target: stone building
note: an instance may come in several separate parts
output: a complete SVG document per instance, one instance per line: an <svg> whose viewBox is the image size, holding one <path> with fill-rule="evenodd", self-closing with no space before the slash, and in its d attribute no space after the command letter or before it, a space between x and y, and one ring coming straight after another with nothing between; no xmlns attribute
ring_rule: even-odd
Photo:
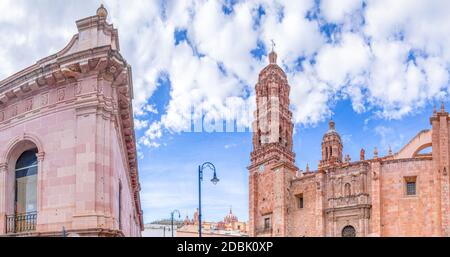
<svg viewBox="0 0 450 257"><path fill-rule="evenodd" d="M430 119L431 129L421 131L397 153L390 151L387 156L379 156L376 148L372 159L365 159L365 149L361 149L360 160L351 161L349 156L343 156L343 143L333 120L329 124L329 130L325 132L322 142L322 158L316 171L300 171L294 163L295 155L292 150L292 134L293 126L289 109L289 86L285 73L276 63L277 55L272 51L269 56L270 64L261 71L256 87L257 105L254 124L253 148L249 170L249 236L443 236L449 236L450 230L449 153L450 118L443 105L439 112L435 109Z"/></svg>
<svg viewBox="0 0 450 257"><path fill-rule="evenodd" d="M229 213L224 217L222 221L214 222L202 221L202 236L207 237L239 237L248 235L247 228L247 223L239 220L233 213L231 207ZM198 215L198 209L194 214L193 219L189 219L187 215L183 223L183 226L177 229L177 237L198 237L198 226L199 222Z"/></svg>
<svg viewBox="0 0 450 257"><path fill-rule="evenodd" d="M143 224L140 200L133 118L131 101L133 93L131 68L120 54L118 32L107 20L107 10L101 6L96 15L76 21L78 32L64 49L5 79L0 82L0 235L13 236L60 236L64 230L67 235L82 236L140 236Z"/></svg>

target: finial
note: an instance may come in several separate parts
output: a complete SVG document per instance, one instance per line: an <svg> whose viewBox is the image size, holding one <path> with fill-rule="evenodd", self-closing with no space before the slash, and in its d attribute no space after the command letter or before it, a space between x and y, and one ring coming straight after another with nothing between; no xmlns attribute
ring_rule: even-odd
<svg viewBox="0 0 450 257"><path fill-rule="evenodd" d="M437 113L436 104L435 102L434 105L433 114L436 114Z"/></svg>
<svg viewBox="0 0 450 257"><path fill-rule="evenodd" d="M365 160L365 150L362 148L360 152L360 159L361 161Z"/></svg>
<svg viewBox="0 0 450 257"><path fill-rule="evenodd" d="M378 158L378 151L376 146L374 149L374 158Z"/></svg>
<svg viewBox="0 0 450 257"><path fill-rule="evenodd" d="M229 213L232 214L232 206L230 204L230 209Z"/></svg>
<svg viewBox="0 0 450 257"><path fill-rule="evenodd" d="M351 160L351 158L349 154L345 155L344 161L345 163L349 163Z"/></svg>
<svg viewBox="0 0 450 257"><path fill-rule="evenodd" d="M329 122L329 128L330 130L334 130L335 128L335 123L333 119L331 118Z"/></svg>
<svg viewBox="0 0 450 257"><path fill-rule="evenodd" d="M392 155L392 151L391 146L389 146L388 155L391 156Z"/></svg>
<svg viewBox="0 0 450 257"><path fill-rule="evenodd" d="M271 40L272 46L272 50L269 54L269 60L271 64L275 64L277 61L277 55L274 50L275 44L273 40Z"/></svg>
<svg viewBox="0 0 450 257"><path fill-rule="evenodd" d="M97 16L99 16L101 18L106 19L107 15L108 15L108 11L107 10L102 3L99 8L97 10Z"/></svg>
<svg viewBox="0 0 450 257"><path fill-rule="evenodd" d="M445 112L445 108L443 100L441 103L441 112L444 113Z"/></svg>
<svg viewBox="0 0 450 257"><path fill-rule="evenodd" d="M309 163L307 163L306 168L306 172L309 172L310 171L309 167Z"/></svg>

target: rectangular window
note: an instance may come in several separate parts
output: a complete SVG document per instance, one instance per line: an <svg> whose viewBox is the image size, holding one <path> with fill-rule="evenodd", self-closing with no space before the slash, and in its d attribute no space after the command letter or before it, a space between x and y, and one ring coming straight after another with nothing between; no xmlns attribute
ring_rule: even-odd
<svg viewBox="0 0 450 257"><path fill-rule="evenodd" d="M270 219L271 218L265 218L264 221L264 229L270 229L271 228Z"/></svg>
<svg viewBox="0 0 450 257"><path fill-rule="evenodd" d="M298 207L299 209L303 209L304 207L304 199L303 194L300 194L296 196L297 198Z"/></svg>
<svg viewBox="0 0 450 257"><path fill-rule="evenodd" d="M405 178L406 184L406 195L411 196L417 195L416 194L416 177L407 177Z"/></svg>

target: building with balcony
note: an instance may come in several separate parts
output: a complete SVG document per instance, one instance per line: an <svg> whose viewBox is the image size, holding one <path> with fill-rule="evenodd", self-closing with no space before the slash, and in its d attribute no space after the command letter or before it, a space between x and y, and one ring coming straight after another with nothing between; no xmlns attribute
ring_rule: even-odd
<svg viewBox="0 0 450 257"><path fill-rule="evenodd" d="M0 82L0 236L60 236L64 230L67 235L90 236L140 236L143 225L134 133L132 106L133 89L131 67L120 53L118 32L107 20L107 11L102 5L95 15L76 21L78 32L64 49L5 79Z"/></svg>

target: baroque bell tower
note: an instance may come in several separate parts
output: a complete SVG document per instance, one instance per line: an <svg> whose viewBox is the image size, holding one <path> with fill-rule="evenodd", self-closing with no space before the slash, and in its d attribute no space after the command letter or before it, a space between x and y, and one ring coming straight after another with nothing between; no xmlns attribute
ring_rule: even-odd
<svg viewBox="0 0 450 257"><path fill-rule="evenodd" d="M255 118L253 125L253 150L251 154L251 160L252 164L269 161L270 159L274 159L288 161L294 163L295 155L292 150L293 145L292 138L293 130L292 113L289 109L289 99L290 87L288 83L286 75L282 69L277 64L277 55L273 50L269 55L269 59L270 63L260 72L258 82L255 87L256 93L257 108L254 114Z"/></svg>
<svg viewBox="0 0 450 257"><path fill-rule="evenodd" d="M284 236L288 235L286 204L288 200L288 185L298 170L295 165L295 155L292 150L293 146L293 132L292 113L289 109L289 99L290 87L285 73L277 63L277 55L273 48L269 55L269 64L261 71L255 88L257 105L254 115L253 128L253 150L251 154L251 164L248 168L249 172L249 230L250 236Z"/></svg>

